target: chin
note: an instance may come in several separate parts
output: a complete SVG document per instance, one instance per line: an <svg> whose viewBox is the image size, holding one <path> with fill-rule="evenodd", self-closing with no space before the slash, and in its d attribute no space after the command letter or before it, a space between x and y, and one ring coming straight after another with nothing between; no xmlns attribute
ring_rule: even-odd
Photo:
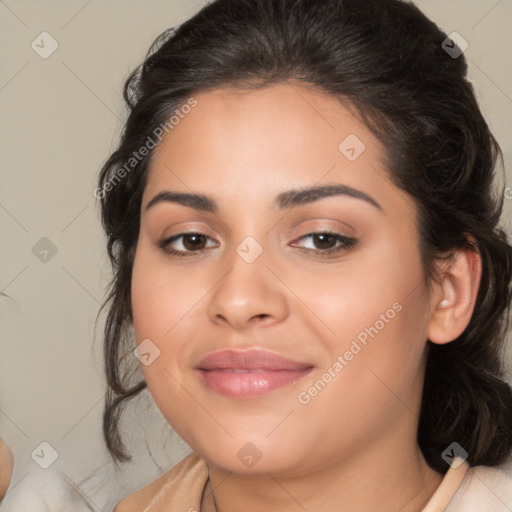
<svg viewBox="0 0 512 512"><path fill-rule="evenodd" d="M232 472L237 474L254 475L271 473L276 474L295 474L306 458L306 453L296 451L297 447L305 444L293 441L287 446L285 440L278 436L271 439L265 434L255 435L253 431L252 435L242 436L238 435L234 438L230 438L226 435L223 440L215 439L206 439L199 443L189 443L195 453L209 464L217 467L227 472Z"/></svg>

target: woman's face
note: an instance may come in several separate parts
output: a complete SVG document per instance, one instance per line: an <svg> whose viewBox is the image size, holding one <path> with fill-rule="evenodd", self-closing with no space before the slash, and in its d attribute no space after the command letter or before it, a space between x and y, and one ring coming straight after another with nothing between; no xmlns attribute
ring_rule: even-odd
<svg viewBox="0 0 512 512"><path fill-rule="evenodd" d="M132 297L135 333L142 355L144 376L155 402L172 427L202 457L219 468L240 473L304 474L358 453L381 453L401 439L414 440L423 378L424 350L430 310L420 259L415 207L411 198L391 184L383 162L384 148L364 125L333 97L307 89L283 84L252 91L220 90L196 95L197 105L166 135L155 152L142 202L140 231L133 270Z"/></svg>

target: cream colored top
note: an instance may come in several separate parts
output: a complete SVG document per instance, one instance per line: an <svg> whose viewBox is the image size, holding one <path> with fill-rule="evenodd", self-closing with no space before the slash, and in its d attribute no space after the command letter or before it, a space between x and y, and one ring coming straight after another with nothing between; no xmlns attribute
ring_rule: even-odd
<svg viewBox="0 0 512 512"><path fill-rule="evenodd" d="M203 495L208 479L206 463L193 453L184 459L160 477L145 487L133 493L123 500L115 507L114 512L199 512ZM467 511L471 509L448 508L465 477L478 468L470 468L466 462L462 462L460 466L453 465L445 475L440 485L422 512L454 512L458 510ZM496 512L491 504L491 508L478 508L478 512Z"/></svg>

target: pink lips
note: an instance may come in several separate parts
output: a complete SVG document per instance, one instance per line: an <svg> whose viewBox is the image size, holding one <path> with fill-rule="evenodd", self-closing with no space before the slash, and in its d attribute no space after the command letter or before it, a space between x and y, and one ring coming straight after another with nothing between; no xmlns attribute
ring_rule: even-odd
<svg viewBox="0 0 512 512"><path fill-rule="evenodd" d="M215 352L206 356L195 368L200 372L205 383L211 390L230 397L239 399L256 397L264 395L276 389L281 388L295 382L307 374L313 366L293 361L285 357L269 351L252 349L245 351L234 351L230 350Z"/></svg>

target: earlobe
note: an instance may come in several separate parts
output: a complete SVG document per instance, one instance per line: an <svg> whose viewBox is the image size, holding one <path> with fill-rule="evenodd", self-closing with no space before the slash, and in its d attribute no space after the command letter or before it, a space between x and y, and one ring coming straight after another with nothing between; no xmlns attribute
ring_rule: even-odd
<svg viewBox="0 0 512 512"><path fill-rule="evenodd" d="M443 344L454 340L460 336L470 322L474 310L482 272L480 254L474 250L462 249L455 252L452 258L443 265L440 271L440 279L436 286L436 293L432 294L433 299L432 310L428 328L428 339L437 344Z"/></svg>

